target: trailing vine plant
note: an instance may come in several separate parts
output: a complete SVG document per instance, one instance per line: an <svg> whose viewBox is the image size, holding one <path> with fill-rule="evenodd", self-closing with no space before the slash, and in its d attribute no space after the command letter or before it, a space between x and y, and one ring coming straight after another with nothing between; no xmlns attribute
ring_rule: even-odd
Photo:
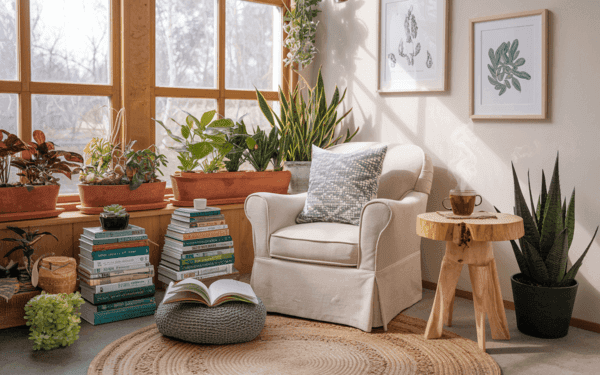
<svg viewBox="0 0 600 375"><path fill-rule="evenodd" d="M298 64L298 69L301 70L311 63L317 51L315 45L315 37L318 24L314 19L320 11L314 8L323 0L296 0L294 9L287 8L284 18L284 24L283 29L288 34L284 41L284 45L289 51L284 61L286 66L294 63Z"/></svg>

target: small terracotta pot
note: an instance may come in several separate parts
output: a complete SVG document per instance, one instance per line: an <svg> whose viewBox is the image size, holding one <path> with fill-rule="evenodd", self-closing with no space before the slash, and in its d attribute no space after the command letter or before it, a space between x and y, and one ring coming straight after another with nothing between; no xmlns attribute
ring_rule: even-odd
<svg viewBox="0 0 600 375"><path fill-rule="evenodd" d="M248 195L258 192L268 192L282 194L286 194L291 177L290 171L280 171L252 172L247 172L194 173L180 173L171 176L175 200L172 201L175 206L193 206L193 200L197 198L206 198L209 204L242 203Z"/></svg>
<svg viewBox="0 0 600 375"><path fill-rule="evenodd" d="M52 294L63 293L72 293L76 291L77 274L76 270L77 266L75 258L59 256L54 257L46 257L40 261L39 270L39 279L38 286L48 293Z"/></svg>
<svg viewBox="0 0 600 375"><path fill-rule="evenodd" d="M154 183L144 183L134 191L130 190L129 185L91 185L79 184L78 186L82 207L102 207L113 204L118 204L125 206L138 205L152 203L159 203L164 201L166 182L156 182Z"/></svg>
<svg viewBox="0 0 600 375"><path fill-rule="evenodd" d="M60 185L42 185L40 186L35 186L33 190L29 191L24 187L4 187L0 188L0 214L25 212L48 211L55 211L59 193Z"/></svg>

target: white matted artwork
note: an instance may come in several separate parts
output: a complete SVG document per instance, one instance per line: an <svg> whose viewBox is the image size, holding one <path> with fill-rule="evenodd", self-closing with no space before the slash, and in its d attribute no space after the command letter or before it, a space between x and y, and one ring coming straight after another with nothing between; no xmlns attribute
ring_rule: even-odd
<svg viewBox="0 0 600 375"><path fill-rule="evenodd" d="M548 10L537 10L535 11L474 19L470 20L471 32L471 59L470 63L471 103L470 114L472 119L545 119L547 115L547 28Z"/></svg>
<svg viewBox="0 0 600 375"><path fill-rule="evenodd" d="M448 0L379 0L379 72L378 93L393 93L427 91L446 91L446 68L447 54Z"/></svg>

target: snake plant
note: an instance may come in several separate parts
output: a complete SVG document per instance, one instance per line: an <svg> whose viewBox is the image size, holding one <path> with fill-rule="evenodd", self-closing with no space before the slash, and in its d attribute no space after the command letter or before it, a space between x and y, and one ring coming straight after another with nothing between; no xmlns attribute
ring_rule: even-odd
<svg viewBox="0 0 600 375"><path fill-rule="evenodd" d="M281 144L285 147L282 151L284 152L283 158L287 161L311 161L311 152L313 144L321 148L325 149L334 145L342 139L343 135L335 136L336 128L345 117L350 113L351 109L338 118L337 110L346 95L346 90L341 96L338 88L336 87L330 104L327 103L322 74L320 69L315 87L307 89L306 100L300 91L298 84L288 97L279 87L280 116L268 105L264 96L257 90L256 91L259 106L267 121L273 126L277 126L282 138ZM353 133L347 132L344 143L351 141L359 129Z"/></svg>
<svg viewBox="0 0 600 375"><path fill-rule="evenodd" d="M598 232L598 226L593 237L586 249L576 262L568 270L568 253L573 239L575 226L575 189L573 190L568 206L566 200L562 201L560 188L559 173L559 160L558 154L549 188L547 191L544 172L542 170L542 186L537 205L534 207L530 181L528 172L529 197L531 206L530 212L520 187L514 165L512 166L515 194L515 214L523 219L525 234L519 241L519 245L512 239L511 244L521 272L532 282L540 286L549 287L563 287L573 285L575 277Z"/></svg>

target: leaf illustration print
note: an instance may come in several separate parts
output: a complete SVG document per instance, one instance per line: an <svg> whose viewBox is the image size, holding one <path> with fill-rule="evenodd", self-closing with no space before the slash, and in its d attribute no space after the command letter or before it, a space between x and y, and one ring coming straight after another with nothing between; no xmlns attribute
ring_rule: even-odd
<svg viewBox="0 0 600 375"><path fill-rule="evenodd" d="M418 55L421 49L421 44L416 41L418 33L418 27L417 23L416 18L413 12L413 6L411 5L406 16L404 22L404 26L405 38L401 38L398 48L398 53L400 57L406 58L407 62L409 66L413 66L415 57ZM412 52L409 52L409 44L412 44ZM405 51L405 41L407 49Z"/></svg>
<svg viewBox="0 0 600 375"><path fill-rule="evenodd" d="M427 57L426 64L427 68L432 68L433 64L433 61L431 55L429 51L427 51Z"/></svg>
<svg viewBox="0 0 600 375"><path fill-rule="evenodd" d="M520 93L522 89L521 84L518 78L526 80L531 80L531 75L524 71L520 71L519 67L525 65L526 61L524 58L517 58L519 54L518 47L520 42L516 38L511 45L510 41L504 42L495 50L492 48L489 49L488 54L491 64L487 64L489 72L488 79L490 83L495 89L499 91L499 96L503 95L508 90L513 87Z"/></svg>

